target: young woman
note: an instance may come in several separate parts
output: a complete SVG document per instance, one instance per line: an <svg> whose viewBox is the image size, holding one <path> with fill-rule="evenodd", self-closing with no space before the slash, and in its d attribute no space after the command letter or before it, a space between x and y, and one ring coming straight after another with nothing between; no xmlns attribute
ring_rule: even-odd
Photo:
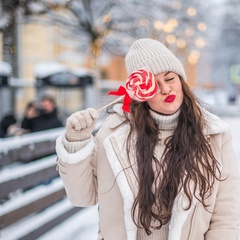
<svg viewBox="0 0 240 240"><path fill-rule="evenodd" d="M179 60L161 43L152 39L139 39L132 45L126 57L126 68L129 75L133 72L141 69L145 69L153 73L158 84L159 92L148 101L140 102L133 100L130 113L122 112L121 103L114 106L114 112L107 119L97 134L93 137L92 132L98 116L97 110L91 108L74 113L68 118L66 126L66 133L57 139L56 148L58 156L58 168L70 201L77 206L90 206L98 203L99 207L100 229L99 239L110 240L143 240L147 239L156 240L211 240L240 239L240 180L237 163L233 151L229 129L226 123L203 108L188 87L184 70Z"/></svg>

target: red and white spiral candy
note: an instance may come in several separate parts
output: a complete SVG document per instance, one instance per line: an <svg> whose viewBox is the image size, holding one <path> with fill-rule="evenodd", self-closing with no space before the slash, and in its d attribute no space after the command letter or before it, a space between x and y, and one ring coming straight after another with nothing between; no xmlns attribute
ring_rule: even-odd
<svg viewBox="0 0 240 240"><path fill-rule="evenodd" d="M155 96L155 95L158 91L158 85L156 81L152 72L143 69L139 69L139 70L133 72L128 78L126 84L126 89L128 93L131 98L141 102L147 101L149 99Z"/></svg>

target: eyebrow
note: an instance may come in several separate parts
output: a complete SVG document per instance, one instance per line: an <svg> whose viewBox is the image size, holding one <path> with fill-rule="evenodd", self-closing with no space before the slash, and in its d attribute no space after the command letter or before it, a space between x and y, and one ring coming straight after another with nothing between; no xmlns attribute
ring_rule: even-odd
<svg viewBox="0 0 240 240"><path fill-rule="evenodd" d="M170 73L172 73L170 71L166 73L165 72L164 77L168 75Z"/></svg>

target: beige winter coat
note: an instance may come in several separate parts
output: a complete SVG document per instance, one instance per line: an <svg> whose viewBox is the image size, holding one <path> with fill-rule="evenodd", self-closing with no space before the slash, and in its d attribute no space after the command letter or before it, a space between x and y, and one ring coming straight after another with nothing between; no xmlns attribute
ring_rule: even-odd
<svg viewBox="0 0 240 240"><path fill-rule="evenodd" d="M72 150L75 153L69 153L66 149L66 139L64 135L59 137L56 144L56 149L59 159L58 163L59 171L65 187L68 197L74 206L91 206L98 203L99 207L100 229L103 240L136 240L137 228L133 222L131 215L131 210L134 199L134 180L131 178L130 169L123 171L122 169L127 167L125 141L128 128L127 124L121 124L124 119L121 109L107 119L95 138L79 143L73 143ZM232 146L230 133L227 124L214 115L205 111L206 118L210 127L209 129L205 129L206 136L209 140L215 156L221 165L221 172L222 178L228 178L224 181L216 181L213 194L208 199L209 207L207 212L195 198L190 209L186 211L183 209L186 204L186 199L181 192L176 199L169 227L169 240L240 240L240 179L237 164Z"/></svg>

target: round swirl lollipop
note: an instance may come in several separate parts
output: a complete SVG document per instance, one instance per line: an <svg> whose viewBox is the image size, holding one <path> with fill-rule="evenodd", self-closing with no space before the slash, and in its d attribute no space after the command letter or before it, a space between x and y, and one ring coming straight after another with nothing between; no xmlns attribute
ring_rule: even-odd
<svg viewBox="0 0 240 240"><path fill-rule="evenodd" d="M126 84L126 89L128 93L131 98L141 102L147 101L149 99L155 96L155 95L158 91L158 85L156 81L152 72L142 69L135 71L128 77Z"/></svg>

